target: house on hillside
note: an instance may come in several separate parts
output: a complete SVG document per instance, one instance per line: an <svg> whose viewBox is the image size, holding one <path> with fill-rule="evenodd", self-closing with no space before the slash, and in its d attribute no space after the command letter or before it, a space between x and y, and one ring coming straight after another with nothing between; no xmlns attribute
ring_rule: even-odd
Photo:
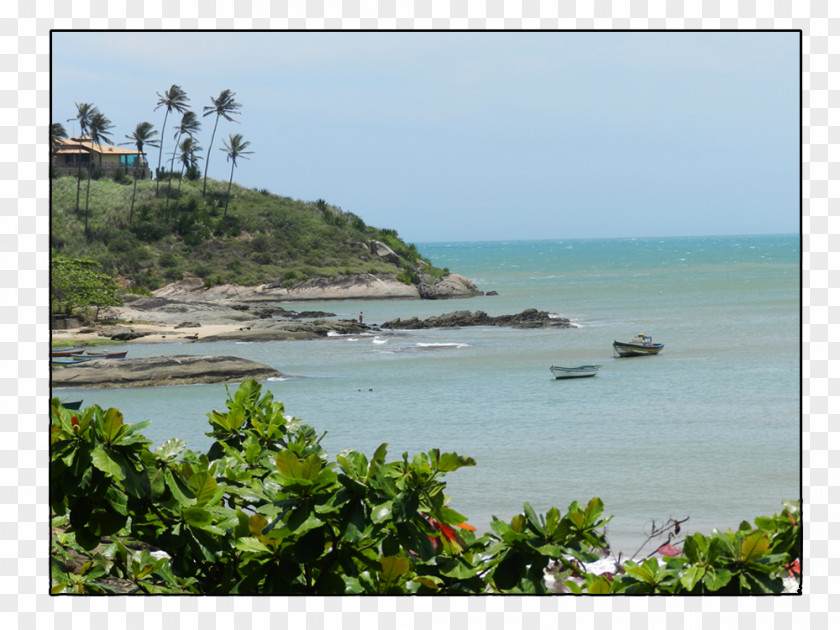
<svg viewBox="0 0 840 630"><path fill-rule="evenodd" d="M54 176L73 175L77 173L80 167L86 171L93 161L93 169L99 169L109 176L121 171L131 176L141 179L151 179L152 172L146 160L146 154L137 150L92 143L89 137L74 137L67 139L58 139L51 161L52 172Z"/></svg>

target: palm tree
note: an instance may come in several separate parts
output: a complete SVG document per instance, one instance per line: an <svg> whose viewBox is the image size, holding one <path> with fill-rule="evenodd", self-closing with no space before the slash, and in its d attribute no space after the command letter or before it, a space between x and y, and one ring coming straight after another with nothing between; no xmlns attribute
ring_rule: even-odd
<svg viewBox="0 0 840 630"><path fill-rule="evenodd" d="M51 161L60 144L59 139L67 139L67 132L61 123L52 123L50 127L50 147Z"/></svg>
<svg viewBox="0 0 840 630"><path fill-rule="evenodd" d="M226 217L230 194L234 169L237 165L237 158L252 154L252 151L244 151L251 143L247 141L243 141L242 134L231 134L221 150L226 152L227 156L227 160L231 162L231 173L227 193L227 197L223 217Z"/></svg>
<svg viewBox="0 0 840 630"><path fill-rule="evenodd" d="M204 182L203 184L202 195L205 195L206 187L207 173L209 166L209 158L219 118L222 117L229 121L235 122L232 117L233 114L237 114L242 105L234 100L235 93L225 88L216 100L211 97L212 106L204 106L204 117L216 113L216 118L205 164Z"/></svg>
<svg viewBox="0 0 840 630"><path fill-rule="evenodd" d="M185 172L192 167L197 167L197 163L199 159L197 153L202 150L195 138L190 135L181 142L179 148L180 148L179 159L182 165L181 174L179 181L179 192Z"/></svg>
<svg viewBox="0 0 840 630"><path fill-rule="evenodd" d="M80 137L84 138L87 132L90 121L92 116L99 111L93 104L87 103L75 103L77 110L77 114L75 118L68 119L68 122L74 120L78 121L80 128ZM77 193L75 210L78 215L79 209L81 170L81 154L77 158L77 164L78 168L77 175Z"/></svg>
<svg viewBox="0 0 840 630"><path fill-rule="evenodd" d="M167 118L170 112L174 110L182 114L187 108L186 103L190 100L180 86L174 84L162 95L157 91L159 99L155 110L163 106L166 110L161 135L161 140L157 173L156 196L159 188L159 180L161 161L163 150L163 145L162 138L165 133L165 129Z"/></svg>
<svg viewBox="0 0 840 630"><path fill-rule="evenodd" d="M110 141L110 131L113 127L110 120L98 111L96 111L91 118L88 125L91 145L95 144L100 147L99 160L101 166L101 145L103 140ZM89 163L89 172L86 196L85 221L84 234L88 237L89 200L90 184L92 177L92 166L93 160L91 159Z"/></svg>
<svg viewBox="0 0 840 630"><path fill-rule="evenodd" d="M174 137L176 143L176 147L173 151L170 167L170 172L174 172L174 163L180 144L182 135L185 133L191 137L195 135L201 127L201 123L196 114L192 111L187 111L183 114L180 125L176 129ZM171 187L171 177L170 175L167 194L166 205L168 208L169 194ZM179 191L180 189L180 181L179 183Z"/></svg>
<svg viewBox="0 0 840 630"><path fill-rule="evenodd" d="M145 145L153 147L159 147L159 142L153 138L158 135L158 131L153 129L153 125L148 122L142 122L137 124L135 131L130 135L124 136L132 142L122 143L123 145L130 144L134 144L139 152L142 153ZM129 225L132 221L133 215L133 207L135 202L137 175L137 168L135 168L135 173L133 190L130 209Z"/></svg>

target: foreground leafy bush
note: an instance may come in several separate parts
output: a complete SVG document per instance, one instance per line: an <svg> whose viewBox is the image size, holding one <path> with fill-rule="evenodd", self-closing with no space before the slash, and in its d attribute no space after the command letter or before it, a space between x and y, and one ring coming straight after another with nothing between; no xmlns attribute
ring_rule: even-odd
<svg viewBox="0 0 840 630"><path fill-rule="evenodd" d="M53 514L52 593L110 593L121 583L136 593L416 594L546 593L545 569L582 576L569 586L581 592L777 592L774 581L801 550L801 531L791 508L773 519L761 519L758 533L741 528L729 545L697 535L686 540L685 558L671 559L662 567L653 559L638 565L627 563L626 573L613 579L587 574L582 567L606 547L602 501L595 497L585 507L573 502L564 515L556 507L540 516L528 505L508 523L494 518L490 532L478 538L464 516L451 508L442 477L462 467L476 465L471 458L435 449L389 462L385 443L372 456L346 449L330 463L314 429L286 415L283 405L250 380L227 398L227 410L208 413L214 441L206 454L189 451L182 440L172 439L150 452L150 442L139 433L149 422L126 426L119 411L95 406L80 412L66 410L54 398L51 411L50 505Z"/></svg>

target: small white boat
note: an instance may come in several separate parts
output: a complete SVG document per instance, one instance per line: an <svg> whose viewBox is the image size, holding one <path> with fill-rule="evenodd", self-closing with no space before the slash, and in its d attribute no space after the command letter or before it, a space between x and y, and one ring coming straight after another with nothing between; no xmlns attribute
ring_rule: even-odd
<svg viewBox="0 0 840 630"><path fill-rule="evenodd" d="M568 379L575 378L592 377L596 375L601 365L583 365L581 366L571 367L551 366L550 369L556 380L557 379Z"/></svg>

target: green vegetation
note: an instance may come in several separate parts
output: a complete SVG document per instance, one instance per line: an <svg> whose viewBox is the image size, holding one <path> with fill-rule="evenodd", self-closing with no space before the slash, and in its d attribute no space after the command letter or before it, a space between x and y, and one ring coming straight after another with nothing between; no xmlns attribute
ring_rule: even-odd
<svg viewBox="0 0 840 630"><path fill-rule="evenodd" d="M70 315L76 308L87 309L91 307L95 309L94 320L98 315L100 307L122 305L119 287L113 278L101 272L101 266L95 261L84 259L70 259L56 255L51 261L51 312Z"/></svg>
<svg viewBox="0 0 840 630"><path fill-rule="evenodd" d="M227 410L208 413L213 442L206 454L187 450L182 440L171 439L150 452L150 442L139 433L149 422L127 426L118 410L92 407L79 412L65 410L55 398L51 406L50 504L52 520L51 593L113 593L115 577L139 593L250 594L426 594L545 593L545 568L572 591L585 593L750 594L781 592L783 578L796 569L803 548L798 504L787 504L780 516L756 519L755 529L744 522L735 533L689 536L683 554L660 563L655 559L625 563L623 573L599 576L588 574L582 564L595 560L606 545L602 502L595 497L584 506L574 502L563 515L556 507L539 516L528 504L508 522L493 518L492 531L478 538L446 494L445 474L476 464L471 458L435 449L388 463L385 443L371 456L345 449L330 463L315 429L287 416L283 405L253 381L246 381L227 401Z"/></svg>
<svg viewBox="0 0 840 630"><path fill-rule="evenodd" d="M231 90L226 88L203 109L202 117L213 117L213 128L205 157L196 137L202 126L197 114L189 109L189 97L179 85L173 83L167 91L157 93L155 110L164 109L160 137L150 122L139 122L133 134L124 136L142 156L145 147L159 148L155 180L144 180L147 161L138 159L135 166L111 172L113 179L106 178L98 152L78 157L76 175L52 178L51 247L53 256L96 261L110 276L122 276L130 287L148 291L183 278L186 272L201 277L207 287L222 283L249 285L275 283L290 286L314 277L369 273L392 274L408 284L419 284L422 275L432 281L446 274L422 259L414 246L403 243L395 231L369 228L361 218L320 200L310 203L270 194L267 189L249 190L233 184L233 176L239 159L248 159L250 143L239 134L230 134L221 148L232 167L227 185L206 177L220 119L234 123L242 107ZM95 146L110 140L111 122L91 103L75 103L80 134ZM168 171L163 158L169 114L182 115L172 137L176 148L167 150ZM387 260L369 252L371 240L380 240L396 252L399 260ZM67 132L59 122L51 124L51 152L56 152ZM86 180L84 210L80 202L82 180ZM197 162L204 160L203 178Z"/></svg>
<svg viewBox="0 0 840 630"><path fill-rule="evenodd" d="M206 192L202 196L203 182L196 177L179 178L178 187L161 187L161 197L156 196L157 181L126 179L122 183L106 178L90 180L90 214L76 211L77 178L70 176L52 179L51 244L53 255L98 261L104 273L125 278L133 285L150 290L181 279L186 271L203 279L207 286L224 283L248 285L271 283L288 286L316 277L367 273L400 275L406 281L417 283L420 265L432 279L446 273L425 262L414 245L405 245L394 230L380 230L366 225L360 217L320 200L316 202L298 201L262 190L242 188L235 183L208 179ZM397 265L371 253L368 244L374 239L389 245L399 257Z"/></svg>

